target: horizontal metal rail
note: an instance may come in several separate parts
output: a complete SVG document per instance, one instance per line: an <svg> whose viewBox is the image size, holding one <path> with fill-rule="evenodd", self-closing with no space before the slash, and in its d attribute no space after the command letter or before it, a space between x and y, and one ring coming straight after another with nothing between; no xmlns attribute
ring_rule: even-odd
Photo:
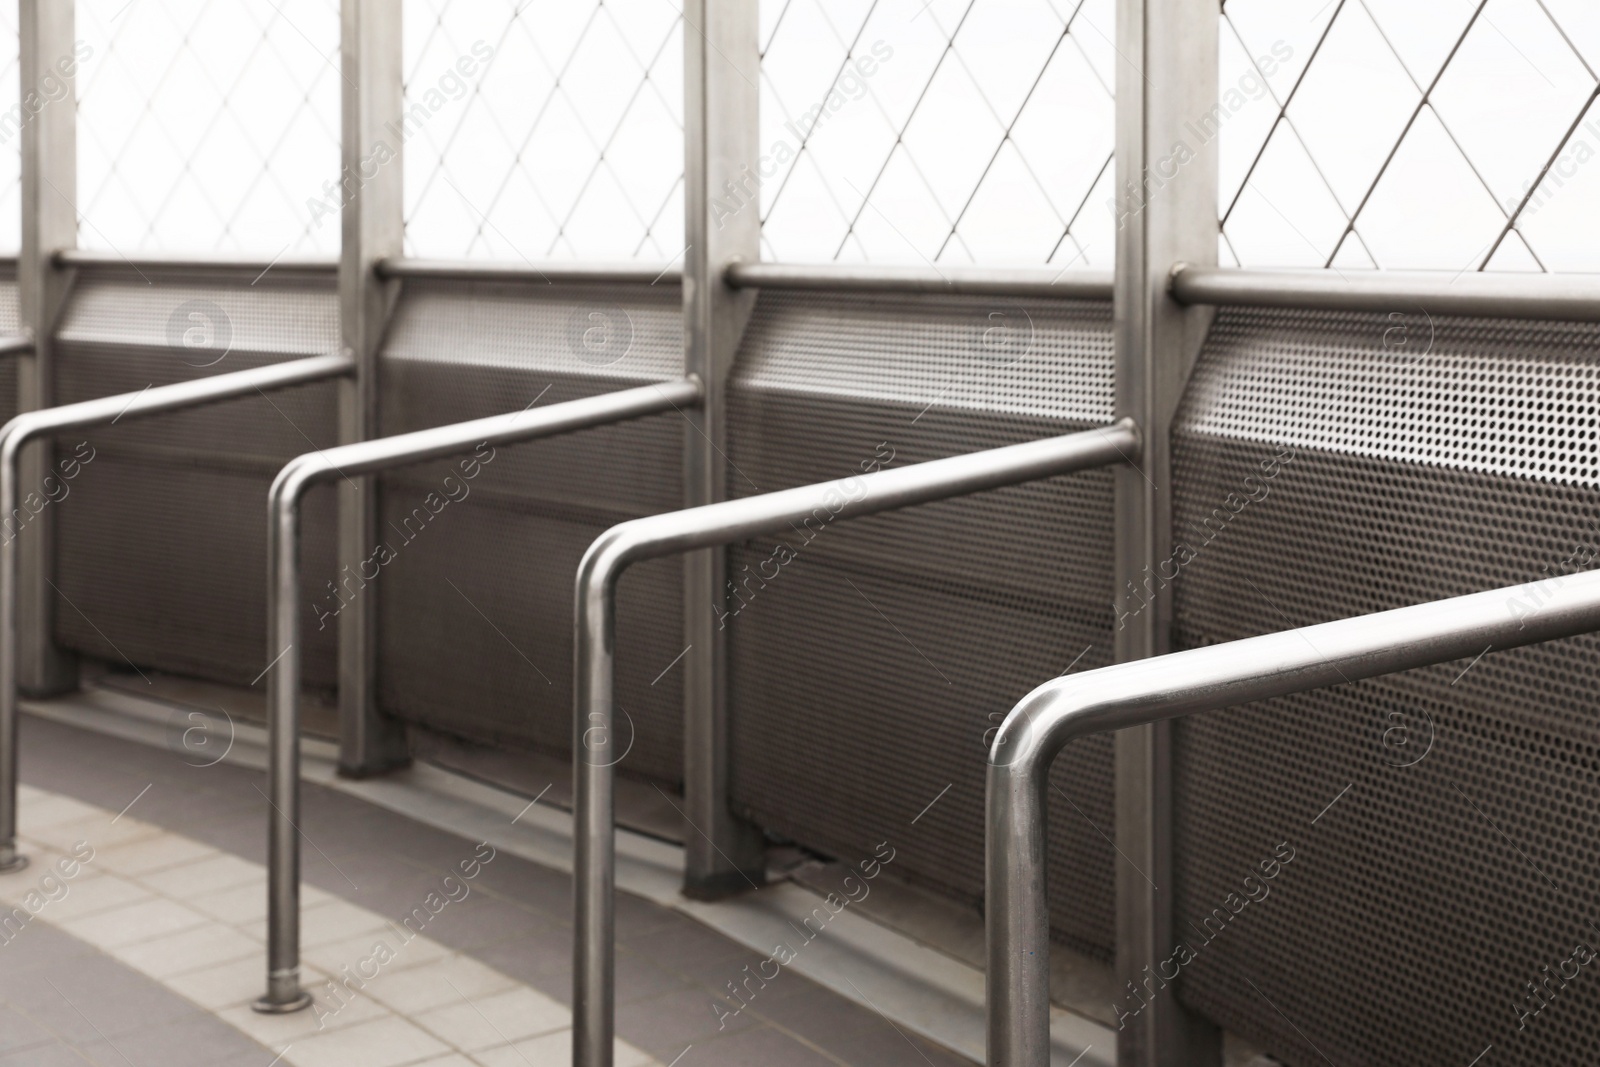
<svg viewBox="0 0 1600 1067"><path fill-rule="evenodd" d="M1298 309L1600 322L1600 276L1468 272L1451 274L1369 271L1259 271L1179 265L1172 273L1169 290L1174 299L1185 305L1245 306Z"/></svg>
<svg viewBox="0 0 1600 1067"><path fill-rule="evenodd" d="M863 265L748 263L733 263L725 269L725 282L732 287L837 292L967 295L1031 298L1109 301L1112 297L1112 276L1108 273L1079 270L1006 269L962 267L886 267Z"/></svg>
<svg viewBox="0 0 1600 1067"><path fill-rule="evenodd" d="M16 335L0 336L0 356L19 355L31 353L35 347L33 338L27 334L14 334Z"/></svg>
<svg viewBox="0 0 1600 1067"><path fill-rule="evenodd" d="M258 1012L280 1013L298 1010L312 1002L299 983L300 851L297 836L299 805L300 588L299 517L302 497L314 485L458 455L481 447L518 443L699 405L704 391L698 378L688 378L622 390L566 402L301 454L279 471L269 494L268 588L269 592L268 698L269 732L268 931L267 993L253 1005Z"/></svg>
<svg viewBox="0 0 1600 1067"><path fill-rule="evenodd" d="M340 355L323 355L232 372L87 401L21 413L0 428L0 871L17 870L27 862L16 850L17 730L17 542L27 518L19 508L19 461L26 444L63 432L108 426L118 422L174 412L255 394L354 374L355 362Z"/></svg>
<svg viewBox="0 0 1600 1067"><path fill-rule="evenodd" d="M989 1067L1049 1067L1049 922L1046 891L1046 779L1052 762L1066 744L1086 736L1363 679L1600 629L1600 570L1572 575L1125 663L1052 680L1034 690L1011 711L992 743L987 774L986 865Z"/></svg>
<svg viewBox="0 0 1600 1067"><path fill-rule="evenodd" d="M136 253L130 256L119 253L78 249L64 249L53 253L52 260L57 269L80 268L104 268L155 272L225 271L231 273L263 274L269 270L300 273L337 274L337 259L322 257L282 257L185 254Z"/></svg>
<svg viewBox="0 0 1600 1067"><path fill-rule="evenodd" d="M672 264L528 263L507 263L401 258L388 258L377 262L376 269L379 276L387 279L402 278L462 281L503 281L548 284L599 284L676 286L681 284L682 269Z"/></svg>
<svg viewBox="0 0 1600 1067"><path fill-rule="evenodd" d="M622 757L614 749L615 592L620 575L631 563L687 551L735 543L758 535L788 530L797 522L828 523L1138 459L1142 442L1132 419L1125 419L1096 429L647 517L614 526L591 545L580 564L576 586L575 641L576 645L574 862L575 898L573 1064L577 1067L611 1067L614 1029L614 917L615 847L613 826L615 762Z"/></svg>

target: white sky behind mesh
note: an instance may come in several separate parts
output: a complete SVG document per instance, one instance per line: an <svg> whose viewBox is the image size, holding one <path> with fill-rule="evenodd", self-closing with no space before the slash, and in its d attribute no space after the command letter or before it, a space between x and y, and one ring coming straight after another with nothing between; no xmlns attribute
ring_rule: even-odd
<svg viewBox="0 0 1600 1067"><path fill-rule="evenodd" d="M1369 268L1600 270L1600 7L1588 0L1228 0L1221 29L1221 261L1228 265ZM788 261L938 262L1109 267L1115 239L1110 161L1117 68L1112 0L761 0L761 192L764 258ZM405 74L415 122L404 147L408 254L493 259L667 260L682 252L682 20L668 0L405 0ZM312 208L336 173L339 89L337 0L78 0L79 35L95 50L80 75L80 238L84 247L135 250L333 253L338 225ZM16 140L0 146L0 246L16 246ZM16 101L15 51L0 50L0 107ZM14 40L15 3L0 7L0 36ZM839 91L815 128L806 120Z"/></svg>

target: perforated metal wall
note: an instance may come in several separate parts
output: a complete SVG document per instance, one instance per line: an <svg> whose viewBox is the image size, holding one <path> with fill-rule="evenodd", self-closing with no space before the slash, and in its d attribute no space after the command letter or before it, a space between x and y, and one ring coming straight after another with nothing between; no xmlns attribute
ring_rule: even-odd
<svg viewBox="0 0 1600 1067"><path fill-rule="evenodd" d="M1198 958L1182 969L1181 994L1190 1004L1293 1064L1468 1064L1493 1046L1486 1063L1592 1063L1600 1028L1600 987L1590 967L1570 963L1577 944L1595 947L1600 849L1595 848L1597 724L1595 691L1600 639L1586 636L1190 719L1179 728L1178 929ZM1175 535L1196 553L1175 579L1178 643L1193 646L1590 569L1600 553L1600 444L1593 429L1600 398L1597 327L1376 315L1235 311L1220 314L1194 377L1175 439ZM1286 841L1295 858L1268 881L1257 872ZM1507 603L1508 613L1537 611L1538 586ZM1529 984L1577 971L1532 1000Z"/></svg>
<svg viewBox="0 0 1600 1067"><path fill-rule="evenodd" d="M729 617L734 799L758 823L840 856L869 855L877 842L891 842L897 871L975 904L982 890L983 770L988 731L1042 677L1110 662L1111 475L1092 472L855 521L812 525L738 548L729 563L738 590ZM1111 312L1109 304L763 294L744 341L730 396L730 494L739 496L1064 433L1111 419ZM1108 738L1081 747L1061 761L1052 783L1052 870L1058 932L1079 947L1106 956L1112 941L1111 746Z"/></svg>
<svg viewBox="0 0 1600 1067"><path fill-rule="evenodd" d="M20 328L20 310L15 263L0 264L0 333L15 334ZM17 374L15 360L9 357L0 358L0 422L10 419L17 411Z"/></svg>
<svg viewBox="0 0 1600 1067"><path fill-rule="evenodd" d="M668 414L496 450L468 479L458 460L407 469L382 478L381 534L393 555L374 584L380 605L379 700L390 714L471 738L566 753L571 743L572 601L577 564L588 545L609 526L629 518L682 506L682 417ZM554 403L676 377L682 369L681 300L677 287L410 282L393 319L380 373L382 433L389 434ZM631 567L619 585L618 700L637 733L620 770L675 783L681 779L681 686L671 678L651 684L681 651L681 569L675 559Z"/></svg>
<svg viewBox="0 0 1600 1067"><path fill-rule="evenodd" d="M112 661L248 685L266 667L265 562L268 488L275 473L296 454L335 444L335 383L320 383L73 435L57 444L63 456L86 438L94 454L52 509L58 522L56 639L62 644ZM66 403L335 351L339 342L333 277L271 272L252 285L250 276L115 272L80 277L58 331L56 397ZM309 596L333 574L333 492L313 491L303 518L304 595ZM310 616L305 627L305 677L309 685L331 686L335 680L333 627L320 631Z"/></svg>

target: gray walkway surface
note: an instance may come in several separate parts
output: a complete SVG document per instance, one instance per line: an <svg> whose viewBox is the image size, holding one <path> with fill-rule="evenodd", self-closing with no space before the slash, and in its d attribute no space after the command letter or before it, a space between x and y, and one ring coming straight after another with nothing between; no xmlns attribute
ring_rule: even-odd
<svg viewBox="0 0 1600 1067"><path fill-rule="evenodd" d="M623 892L618 898L618 1035L675 1067L847 1065L851 1067L962 1067L970 1061L903 1032L887 1019L787 971L761 989L736 1016L727 988L763 958L688 918ZM21 780L116 812L131 804L136 817L260 864L265 862L265 784L262 773L224 763L198 768L171 752L26 717L22 719ZM476 844L345 795L307 783L303 786L304 876L307 884L397 919L436 889L442 876L473 855ZM463 907L446 908L428 928L429 936L559 1000L570 1004L570 877L503 852L483 870ZM273 1054L112 960L54 930L28 929L78 952L44 953L61 990L90 1013L123 997L122 973L129 999L158 993L173 1005L170 1020L138 1040L130 1030L127 1046L108 1032L132 1067L251 1063L266 1067ZM235 1051L192 1060L167 1055L159 1032L180 1035L185 1026L197 1035L226 1030ZM64 1063L125 1064L124 1058L103 1046L86 1061L64 1043L48 1052ZM10 1057L9 1017L0 1017L0 1067L14 1063L52 1067L58 1060ZM0 946L0 998L11 996L14 946ZM37 1001L39 981L18 987ZM46 1033L39 1042L66 1040Z"/></svg>
<svg viewBox="0 0 1600 1067"><path fill-rule="evenodd" d="M50 925L35 920L0 944L0 1067L84 1067L88 1064L181 1067L266 1067L276 1055L154 981Z"/></svg>

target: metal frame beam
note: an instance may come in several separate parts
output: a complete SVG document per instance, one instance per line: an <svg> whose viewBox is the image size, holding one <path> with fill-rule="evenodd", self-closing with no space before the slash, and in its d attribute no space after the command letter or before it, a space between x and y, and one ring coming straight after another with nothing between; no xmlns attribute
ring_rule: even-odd
<svg viewBox="0 0 1600 1067"><path fill-rule="evenodd" d="M559 404L344 445L298 456L280 471L269 494L268 588L269 592L268 699L269 730L268 921L267 992L252 1005L257 1012L279 1014L303 1009L312 1002L300 983L299 706L301 676L300 621L299 520L301 499L313 486L461 454L477 448L523 442L667 411L694 408L703 397L699 381L690 378L608 393ZM352 595L340 614L368 597Z"/></svg>
<svg viewBox="0 0 1600 1067"><path fill-rule="evenodd" d="M1129 462L1140 454L1140 436L1131 419L1100 428L637 519L612 527L589 547L579 567L576 598L574 857L573 1064L577 1067L612 1067L615 979L615 765L625 754L616 752L614 721L616 587L625 568L641 560L723 546L764 534L789 530L795 522L844 520L1064 474ZM686 735L686 747L716 745L716 737Z"/></svg>
<svg viewBox="0 0 1600 1067"><path fill-rule="evenodd" d="M341 148L341 249L338 273L341 341L345 354L357 363L357 375L339 386L339 441L345 444L367 440L378 432L378 355L399 284L381 279L376 265L403 251L402 144L393 131L400 129L403 111L402 0L341 0L342 129ZM376 598L359 598L339 615L339 772L354 778L382 773L409 762L404 725L380 713L376 695ZM338 488L337 562L342 570L357 571L377 538L378 488L374 478L344 479Z"/></svg>
<svg viewBox="0 0 1600 1067"><path fill-rule="evenodd" d="M275 273L305 273L335 275L339 262L334 258L285 256L281 257L200 253L164 253L136 252L126 255L117 252L69 248L56 249L51 258L56 269L83 269L125 272L168 273L224 272L246 274L252 279L270 269Z"/></svg>
<svg viewBox="0 0 1600 1067"><path fill-rule="evenodd" d="M1184 305L1240 306L1387 313L1592 322L1600 321L1600 276L1464 272L1459 274L1415 272L1258 271L1182 265L1172 271L1169 287L1173 299Z"/></svg>
<svg viewBox="0 0 1600 1067"><path fill-rule="evenodd" d="M76 190L77 186L76 113L70 93L65 101L51 101L39 88L49 78L73 83L77 65L74 0L19 0L20 96L24 115L21 131L21 238L18 262L18 281L22 330L34 339L34 352L20 360L18 370L18 411L48 408L54 403L54 330L70 287L70 278L54 269L54 252L77 245ZM49 584L54 571L54 514L43 514L23 536L17 550L20 555L17 618L20 639L16 678L28 693L45 695L77 687L76 656L54 644L54 594ZM26 484L41 484L53 466L53 444L43 441L23 455L20 476Z"/></svg>
<svg viewBox="0 0 1600 1067"><path fill-rule="evenodd" d="M1113 293L1113 275L1101 272L965 267L891 267L851 264L790 264L737 262L729 265L724 278L735 289L773 289L801 291L1000 296L1061 300L1111 300Z"/></svg>
<svg viewBox="0 0 1600 1067"><path fill-rule="evenodd" d="M1163 654L1170 649L1171 587L1159 574L1172 549L1170 426L1211 314L1209 309L1186 310L1168 295L1168 279L1174 263L1214 264L1218 253L1217 144L1196 136L1217 97L1218 10L1215 0L1119 0L1117 85L1115 324L1116 414L1135 419L1146 439L1142 464L1116 472L1115 653L1119 663ZM1165 722L1128 729L1115 738L1115 835L1121 857L1116 876L1116 968L1119 981L1138 981L1142 968L1172 944L1172 861L1171 730ZM1121 1067L1208 1067L1220 1063L1220 1036L1215 1027L1185 1011L1176 999L1168 996L1119 1034L1118 1061ZM1138 612L1125 609L1129 597L1146 606Z"/></svg>
<svg viewBox="0 0 1600 1067"><path fill-rule="evenodd" d="M500 281L556 285L573 284L676 286L682 282L682 270L672 265L625 263L618 264L553 262L541 265L392 257L377 262L378 276L387 279L421 279L455 281Z"/></svg>
<svg viewBox="0 0 1600 1067"><path fill-rule="evenodd" d="M715 503L726 498L726 392L739 342L755 301L754 293L734 291L724 283L724 271L733 261L759 259L760 213L758 182L752 164L760 156L758 120L760 67L758 5L747 0L686 0L683 7L685 60L685 250L682 288L685 371L705 381L706 399L699 411L688 413L684 437L685 506ZM704 899L726 895L765 880L763 843L759 830L733 815L728 806L726 654L725 635L716 622L727 594L726 555L721 547L691 553L684 561L684 641L685 809L695 831L686 835L685 894Z"/></svg>

